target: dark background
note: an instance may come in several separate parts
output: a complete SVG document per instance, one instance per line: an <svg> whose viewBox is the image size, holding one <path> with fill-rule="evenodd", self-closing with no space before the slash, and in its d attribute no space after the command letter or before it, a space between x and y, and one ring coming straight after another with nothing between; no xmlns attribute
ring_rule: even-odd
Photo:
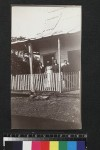
<svg viewBox="0 0 100 150"><path fill-rule="evenodd" d="M2 149L2 133L7 131L10 130L11 126L10 105L10 49L11 27L11 11L10 4L55 4L68 5L72 4L77 5L82 5L82 123L83 127L81 131L77 131L77 133L82 132L84 132L88 134L88 150L97 150L100 146L100 93L100 63L99 36L99 30L100 32L99 25L100 21L99 14L99 0L60 0L43 0L11 0L13 1L7 0L0 0L0 138L1 136L0 141L1 146L0 149ZM73 131L69 131L67 132L71 132Z"/></svg>

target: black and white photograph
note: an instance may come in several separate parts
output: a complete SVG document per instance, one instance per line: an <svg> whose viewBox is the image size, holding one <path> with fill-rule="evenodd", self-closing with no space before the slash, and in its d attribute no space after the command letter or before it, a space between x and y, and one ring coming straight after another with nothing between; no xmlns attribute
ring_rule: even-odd
<svg viewBox="0 0 100 150"><path fill-rule="evenodd" d="M82 125L81 108L82 108L81 101L82 103L81 94L81 59L82 19L82 7L79 5L11 5L11 123L12 129L36 129L55 130L59 129L66 130L82 129Z"/></svg>

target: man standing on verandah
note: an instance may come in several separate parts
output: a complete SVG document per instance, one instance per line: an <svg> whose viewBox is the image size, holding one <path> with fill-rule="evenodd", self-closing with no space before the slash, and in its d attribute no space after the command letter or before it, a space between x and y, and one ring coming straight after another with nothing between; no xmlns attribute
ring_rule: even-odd
<svg viewBox="0 0 100 150"><path fill-rule="evenodd" d="M59 71L59 66L56 59L55 59L53 64L52 67L53 73L58 73Z"/></svg>
<svg viewBox="0 0 100 150"><path fill-rule="evenodd" d="M64 60L64 64L61 68L61 71L64 73L68 73L70 70L70 65L68 61L69 60Z"/></svg>
<svg viewBox="0 0 100 150"><path fill-rule="evenodd" d="M62 81L62 88L65 89L66 89L66 85L68 81L68 75L67 75L69 71L70 73L70 65L68 61L69 60L64 60L64 64L61 68L62 76L63 80Z"/></svg>

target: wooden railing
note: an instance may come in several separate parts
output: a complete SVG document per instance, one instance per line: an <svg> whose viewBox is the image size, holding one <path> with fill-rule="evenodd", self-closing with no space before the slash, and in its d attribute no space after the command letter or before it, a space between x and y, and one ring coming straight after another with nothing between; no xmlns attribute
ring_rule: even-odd
<svg viewBox="0 0 100 150"><path fill-rule="evenodd" d="M54 73L50 74L33 74L33 86L36 91L59 91L59 73ZM65 74L61 73L61 79L62 91L64 90L68 91L81 89L80 88L80 72L72 72ZM11 90L31 90L31 78L30 74L27 74L23 75L17 75L15 76L11 75Z"/></svg>

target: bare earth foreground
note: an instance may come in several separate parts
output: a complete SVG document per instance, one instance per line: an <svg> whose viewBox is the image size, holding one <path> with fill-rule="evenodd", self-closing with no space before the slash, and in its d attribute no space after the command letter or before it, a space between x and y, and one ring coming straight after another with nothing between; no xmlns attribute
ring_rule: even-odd
<svg viewBox="0 0 100 150"><path fill-rule="evenodd" d="M60 96L51 95L48 100L43 100L39 99L37 100L33 98L30 99L29 97L12 97L11 100L11 106L12 124L12 128L15 129L44 129L48 130L53 129L63 129L61 130L68 129L81 129L81 104L79 96L75 96L71 94L71 95L67 93L62 96L58 95Z"/></svg>

